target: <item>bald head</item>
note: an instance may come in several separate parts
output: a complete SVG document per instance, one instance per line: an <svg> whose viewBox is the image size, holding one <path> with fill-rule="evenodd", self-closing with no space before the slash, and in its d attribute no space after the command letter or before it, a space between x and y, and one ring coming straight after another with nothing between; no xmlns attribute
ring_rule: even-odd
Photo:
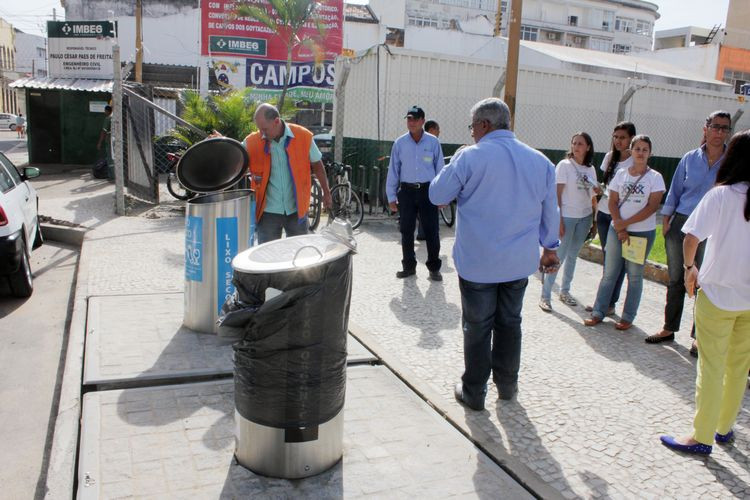
<svg viewBox="0 0 750 500"><path fill-rule="evenodd" d="M283 134L284 126L277 108L271 104L263 103L258 106L254 116L254 120L259 131L267 138L273 140L278 140Z"/></svg>

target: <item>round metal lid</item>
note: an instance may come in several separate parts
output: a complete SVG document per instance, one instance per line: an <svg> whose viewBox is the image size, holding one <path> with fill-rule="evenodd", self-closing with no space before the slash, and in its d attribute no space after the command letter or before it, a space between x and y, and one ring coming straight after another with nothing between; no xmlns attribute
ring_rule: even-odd
<svg viewBox="0 0 750 500"><path fill-rule="evenodd" d="M263 274L292 271L321 265L339 258L350 252L350 248L346 245L318 234L309 234L276 240L248 249L238 254L232 261L232 266L235 271L250 274Z"/></svg>
<svg viewBox="0 0 750 500"><path fill-rule="evenodd" d="M219 137L217 138L210 138L195 144L186 151L179 161L176 173L179 183L185 188L191 191L201 193L210 193L220 191L230 187L238 182L246 172L248 163L248 154L242 143L230 138Z"/></svg>

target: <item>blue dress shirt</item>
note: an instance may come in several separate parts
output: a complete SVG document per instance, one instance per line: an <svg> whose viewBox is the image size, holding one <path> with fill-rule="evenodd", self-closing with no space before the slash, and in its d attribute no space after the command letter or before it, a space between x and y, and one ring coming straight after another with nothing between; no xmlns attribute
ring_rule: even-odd
<svg viewBox="0 0 750 500"><path fill-rule="evenodd" d="M386 194L389 202L396 202L399 183L429 183L445 165L441 146L438 138L424 131L418 143L411 136L409 132L397 138L392 147L389 168L386 183Z"/></svg>
<svg viewBox="0 0 750 500"><path fill-rule="evenodd" d="M663 216L669 216L676 212L685 215L689 216L703 197L715 184L719 167L724 158L724 153L713 165L709 166L705 145L684 155L680 161L672 178L668 194L661 212Z"/></svg>
<svg viewBox="0 0 750 500"><path fill-rule="evenodd" d="M432 204L443 205L457 199L456 239L452 251L458 275L467 280L480 283L502 283L528 277L539 267L540 246L555 250L559 245L560 216L557 201L555 167L544 155L516 139L512 131L496 130L485 135L476 145L462 149L431 183L429 193Z"/></svg>

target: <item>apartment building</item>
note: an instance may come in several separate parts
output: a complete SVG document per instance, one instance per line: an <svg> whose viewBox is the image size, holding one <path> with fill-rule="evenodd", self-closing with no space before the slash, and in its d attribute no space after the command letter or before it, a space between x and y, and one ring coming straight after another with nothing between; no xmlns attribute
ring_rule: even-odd
<svg viewBox="0 0 750 500"><path fill-rule="evenodd" d="M639 0L523 0L521 36L525 40L616 53L627 53L651 50L654 23L659 18L658 7L655 3ZM405 24L412 26L430 27L442 29L462 29L464 25L479 17L487 19L487 35L491 34L498 7L498 0L405 0ZM507 37L509 0L500 0L500 7L502 15L501 33ZM472 28L463 31L475 32L476 23L471 23Z"/></svg>

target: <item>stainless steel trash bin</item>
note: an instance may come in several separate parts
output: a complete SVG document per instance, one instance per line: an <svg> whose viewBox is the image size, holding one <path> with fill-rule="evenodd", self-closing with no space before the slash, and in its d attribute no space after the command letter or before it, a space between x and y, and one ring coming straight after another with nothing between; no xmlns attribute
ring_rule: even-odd
<svg viewBox="0 0 750 500"><path fill-rule="evenodd" d="M342 456L343 430L343 411L346 369L346 341L351 290L352 251L347 245L319 234L309 234L270 242L242 252L232 262L239 300L246 304L263 301L254 311L252 322L243 339L235 344L236 458L240 464L255 472L272 477L300 478L318 474L333 466Z"/></svg>
<svg viewBox="0 0 750 500"><path fill-rule="evenodd" d="M253 191L248 189L224 191L239 182L245 174L249 158L241 143L227 138L212 138L196 144L186 151L177 166L177 176L180 183L189 190L203 194L188 201L186 209L185 238L185 284L183 324L190 329L202 332L217 333L218 329L217 321L220 310L227 297L233 295L231 260L239 253L252 245L255 225L255 199Z"/></svg>

